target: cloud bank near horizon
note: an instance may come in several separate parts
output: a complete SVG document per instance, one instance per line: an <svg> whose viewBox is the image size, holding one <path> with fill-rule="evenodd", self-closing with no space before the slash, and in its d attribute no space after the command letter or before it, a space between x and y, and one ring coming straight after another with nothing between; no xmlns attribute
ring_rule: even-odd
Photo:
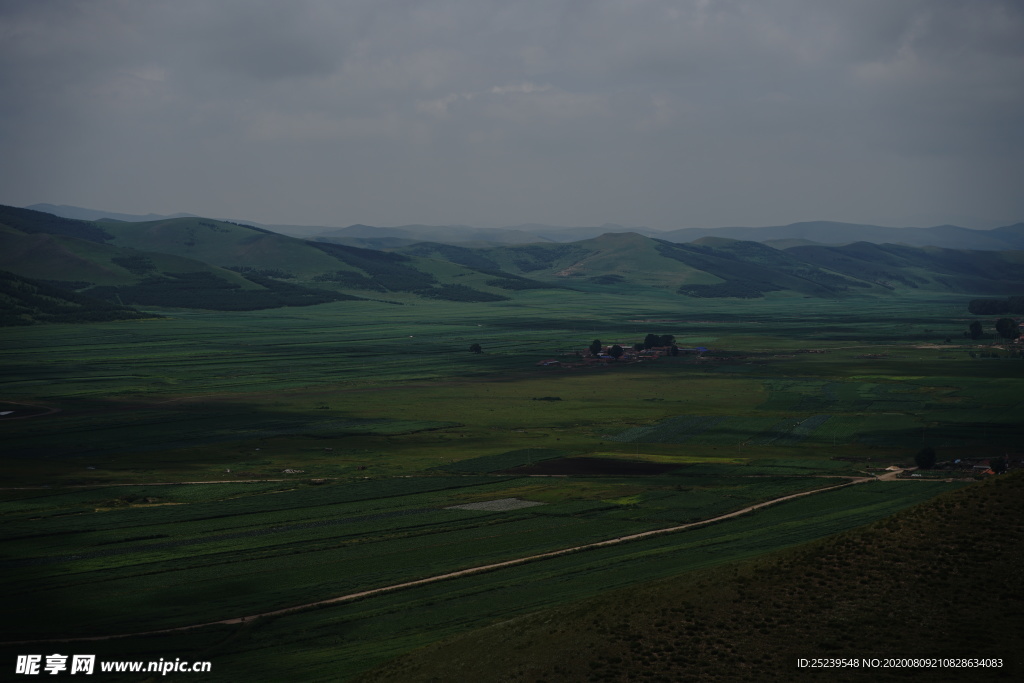
<svg viewBox="0 0 1024 683"><path fill-rule="evenodd" d="M1024 219L1020 163L1024 149L1024 6L1013 0L865 0L857 3L784 0L590 2L534 0L506 4L489 0L199 1L58 0L45 3L0 2L0 154L0 202L73 204L129 213L184 212L273 223L348 224L597 225L607 223L668 229L694 226L779 224L818 219L891 225L957 224L988 228Z"/></svg>

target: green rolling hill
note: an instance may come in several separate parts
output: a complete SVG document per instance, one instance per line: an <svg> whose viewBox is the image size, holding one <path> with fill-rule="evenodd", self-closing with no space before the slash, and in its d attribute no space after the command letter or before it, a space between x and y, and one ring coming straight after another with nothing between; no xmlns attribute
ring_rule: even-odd
<svg viewBox="0 0 1024 683"><path fill-rule="evenodd" d="M673 290L683 295L703 298L781 296L839 297L883 294L912 289L966 293L1015 293L1024 290L1024 253L1015 251L976 251L860 242L842 247L802 245L779 249L758 242L706 236L686 245L632 233L612 233L573 243L548 243L481 248L425 243L400 248L398 252L448 260L475 268L494 268L551 283L603 285L609 288L650 287Z"/></svg>
<svg viewBox="0 0 1024 683"><path fill-rule="evenodd" d="M275 279L260 271L240 273L185 256L156 250L143 250L116 244L116 236L105 229L110 223L96 224L84 221L60 219L45 213L0 206L0 268L22 277L43 281L49 286L61 287L69 295L76 294L120 305L201 308L217 310L247 310L292 305L306 305L356 298L339 292L314 289ZM17 302L7 298L1 310L10 317L25 308ZM37 321L53 320L38 316L28 316Z"/></svg>
<svg viewBox="0 0 1024 683"><path fill-rule="evenodd" d="M548 282L603 284L609 288L648 287L666 289L690 296L711 297L733 296L756 297L768 292L787 292L820 297L842 296L854 291L868 291L880 288L856 278L847 277L801 260L784 252L758 243L709 237L689 245L677 244L632 233L609 233L599 237L568 244L537 244L475 249L434 244L407 246L401 252L423 254L481 267L487 265Z"/></svg>
<svg viewBox="0 0 1024 683"><path fill-rule="evenodd" d="M175 218L148 222L98 222L101 227L112 235L112 243L119 246L177 255L224 267L248 267L260 269L277 269L301 276L310 276L337 269L337 261L308 242L259 228L201 218Z"/></svg>
<svg viewBox="0 0 1024 683"><path fill-rule="evenodd" d="M90 222L60 218L32 210L0 207L0 267L27 277L62 282L76 290L127 304L242 310L290 305L297 306L363 298L369 293L401 294L427 298L479 302L504 300L511 290L550 287L493 269L485 272L454 262L293 238L251 226L191 217L132 223L113 221Z"/></svg>
<svg viewBox="0 0 1024 683"><path fill-rule="evenodd" d="M495 279L495 274L479 272L475 266L451 260L388 252L323 241L311 241L286 236L257 227L199 218L177 218L143 223L99 223L113 235L113 244L164 252L197 259L247 273L252 271L290 275L305 285L345 291L392 293L412 293L419 296L464 301L496 301L505 297L501 292L509 287L489 283Z"/></svg>
<svg viewBox="0 0 1024 683"><path fill-rule="evenodd" d="M799 260L851 276L869 280L891 289L906 288L961 292L1014 294L1024 290L1024 251L973 251L932 247L915 248L900 245L859 242L841 247L813 246L801 246L789 248L784 252Z"/></svg>
<svg viewBox="0 0 1024 683"><path fill-rule="evenodd" d="M714 284L721 279L675 260L665 258L659 253L657 241L634 233L609 233L599 237L572 243L544 243L476 249L439 244L422 244L400 249L402 253L418 254L445 259L472 267L497 269L533 279L558 282L568 286L585 281L612 285L623 284L664 288L676 288L685 283Z"/></svg>
<svg viewBox="0 0 1024 683"><path fill-rule="evenodd" d="M780 249L758 242L710 236L683 244L627 232L614 232L571 243L556 242L478 247L432 242L405 245L389 251L290 237L257 227L196 217L183 217L141 222L71 220L29 210L0 206L0 267L25 277L77 283L79 291L129 305L202 307L227 310L306 305L368 297L429 298L468 302L502 301L530 289L575 288L610 292L654 289L700 298L756 298L766 296L836 298L917 290L982 294L1016 294L1024 290L1024 251L979 251L860 242L840 247L806 244ZM1015 225L1000 231L1015 234Z"/></svg>

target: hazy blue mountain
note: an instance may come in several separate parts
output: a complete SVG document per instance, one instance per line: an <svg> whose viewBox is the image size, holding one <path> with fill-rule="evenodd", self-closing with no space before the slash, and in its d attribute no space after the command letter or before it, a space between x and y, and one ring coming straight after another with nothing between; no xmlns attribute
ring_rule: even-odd
<svg viewBox="0 0 1024 683"><path fill-rule="evenodd" d="M195 217L195 214L181 213L176 213L168 215L161 215L152 213L144 215L130 214L99 210L67 205L57 205L45 203L38 203L24 208L43 212L66 218L93 221L107 219L129 222L141 222L180 217Z"/></svg>
<svg viewBox="0 0 1024 683"><path fill-rule="evenodd" d="M822 221L813 221L774 226L753 227L691 228L668 231L659 231L646 228L628 228L611 224L593 227L561 227L538 224L523 224L500 229L475 228L468 226L438 226L416 225L393 227L378 227L360 224L318 233L317 238L346 244L383 248L394 248L401 245L401 240L467 245L547 243L566 243L595 238L605 234L631 233L678 243L687 243L706 237L717 237L765 243L781 248L802 244L842 245L857 242L868 242L876 244L902 244L919 247L932 246L955 249L990 250L1024 249L1024 223L990 230L976 230L950 225L944 225L925 228L897 228L873 225Z"/></svg>
<svg viewBox="0 0 1024 683"><path fill-rule="evenodd" d="M510 230L516 230L534 234L549 240L557 242L572 242L595 238L605 234L614 233L634 233L646 236L663 237L664 232L643 227L630 228L615 224L606 223L600 226L560 227L541 224L526 224L506 227Z"/></svg>
<svg viewBox="0 0 1024 683"><path fill-rule="evenodd" d="M874 225L819 221L776 226L754 227L691 228L664 232L659 237L675 242L690 242L708 236L763 242L781 240L802 240L829 245L843 245L858 242L868 242L876 244L902 244L921 247L930 246L958 249L989 250L1024 249L1024 224L989 230L976 230L950 225L944 225L925 228L895 228Z"/></svg>
<svg viewBox="0 0 1024 683"><path fill-rule="evenodd" d="M459 225L440 226L410 225L391 227L379 227L357 224L320 233L317 237L340 242L351 239L359 240L389 238L448 243L520 244L553 241L538 234L515 229L490 229Z"/></svg>
<svg viewBox="0 0 1024 683"><path fill-rule="evenodd" d="M503 244L566 243L595 238L608 233L633 233L679 243L686 243L710 236L767 243L779 249L801 244L844 245L859 242L981 250L1024 250L1024 222L989 230L975 230L953 225L896 228L869 224L817 221L758 227L687 228L667 231L613 224L569 227L532 223L496 228L482 228L464 225L431 225L415 224L387 227L358 224L342 227L288 224L266 224L248 220L238 222L290 236L374 249L394 249L420 242L481 246ZM177 217L197 217L193 214L177 213L170 216L125 214L65 205L35 204L27 208L67 218L86 220L110 219L129 222L144 222Z"/></svg>

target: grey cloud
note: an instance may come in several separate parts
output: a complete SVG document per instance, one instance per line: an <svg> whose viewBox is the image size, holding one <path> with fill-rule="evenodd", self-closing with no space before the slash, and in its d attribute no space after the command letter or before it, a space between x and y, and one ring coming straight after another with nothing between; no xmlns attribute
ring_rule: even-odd
<svg viewBox="0 0 1024 683"><path fill-rule="evenodd" d="M17 204L50 201L145 213L181 211L271 221L349 223L617 223L665 227L823 219L899 223L962 221L982 225L1022 219L1024 202L1005 180L1024 148L1019 122L1024 116L1024 9L1013 0L933 0L830 2L802 0L489 2L479 0L138 2L95 1L0 4L1 153L12 161L0 175L0 201Z"/></svg>

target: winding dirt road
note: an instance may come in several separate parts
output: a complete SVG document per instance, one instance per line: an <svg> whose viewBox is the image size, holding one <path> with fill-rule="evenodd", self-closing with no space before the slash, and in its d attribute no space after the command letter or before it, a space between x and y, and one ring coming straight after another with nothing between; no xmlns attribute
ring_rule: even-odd
<svg viewBox="0 0 1024 683"><path fill-rule="evenodd" d="M35 643L96 641L179 632L211 626L240 624L265 617L276 616L300 611L320 606L351 601L400 590L515 566L546 559L686 530L741 516L757 510L789 500L872 481L878 481L876 477L856 477L844 484L792 494L759 503L719 516L696 522L638 533L592 543L471 568L326 599L276 610L239 617L185 626L147 631L99 636L3 642L2 645L18 645Z"/></svg>

